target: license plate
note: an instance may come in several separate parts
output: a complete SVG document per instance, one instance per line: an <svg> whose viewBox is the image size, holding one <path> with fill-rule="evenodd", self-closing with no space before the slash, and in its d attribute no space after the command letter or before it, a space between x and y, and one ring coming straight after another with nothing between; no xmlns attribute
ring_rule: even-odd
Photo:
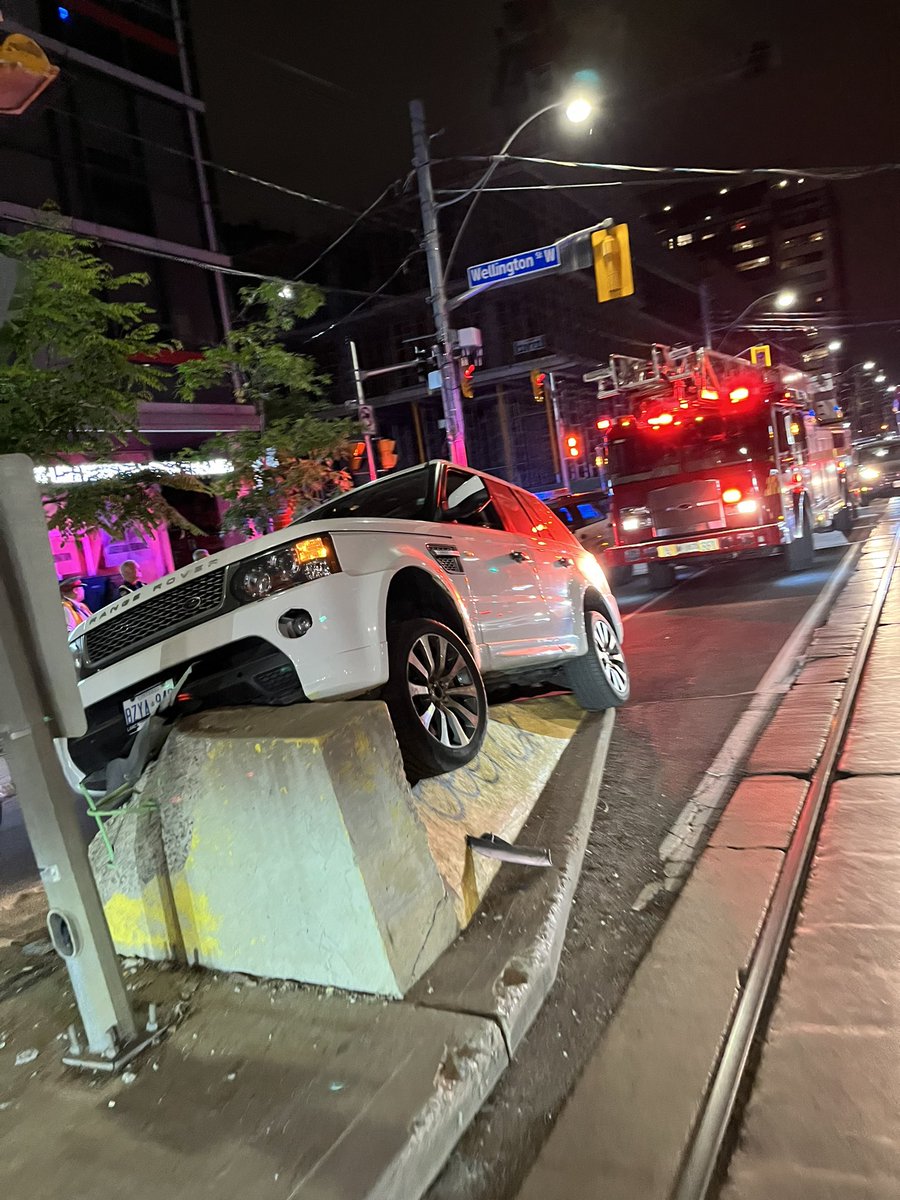
<svg viewBox="0 0 900 1200"><path fill-rule="evenodd" d="M125 700L122 705L127 730L130 734L157 712L166 694L175 688L173 680L169 679L139 693L133 698Z"/></svg>
<svg viewBox="0 0 900 1200"><path fill-rule="evenodd" d="M716 538L712 538L689 542L659 546L657 552L660 558L676 557L682 554L713 551L720 548L720 541Z"/></svg>

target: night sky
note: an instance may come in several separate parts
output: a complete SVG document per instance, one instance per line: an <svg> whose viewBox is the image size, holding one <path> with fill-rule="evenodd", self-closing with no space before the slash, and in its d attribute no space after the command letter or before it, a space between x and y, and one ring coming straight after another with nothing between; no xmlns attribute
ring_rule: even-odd
<svg viewBox="0 0 900 1200"><path fill-rule="evenodd" d="M560 55L571 67L592 67L600 76L606 102L591 138L577 143L577 155L596 160L675 165L810 167L900 161L900 8L883 0L862 0L850 6L795 0L758 0L748 5L720 0L612 0L558 0L556 8L568 40ZM447 130L435 144L437 154L484 152L498 147L512 124L492 103L502 0L399 0L378 4L347 0L328 5L257 0L251 8L234 0L192 0L190 12L213 157L235 167L359 208L410 167L407 101L416 94L425 100L431 130ZM842 212L847 300L854 320L900 316L900 173L837 187ZM255 221L301 234L317 230L317 215L308 206L247 185L219 183L224 213L228 221ZM861 353L873 353L900 369L894 330L856 335ZM567 155L576 149L550 120L539 130L544 152ZM743 70L758 43L769 45L769 69L752 79Z"/></svg>

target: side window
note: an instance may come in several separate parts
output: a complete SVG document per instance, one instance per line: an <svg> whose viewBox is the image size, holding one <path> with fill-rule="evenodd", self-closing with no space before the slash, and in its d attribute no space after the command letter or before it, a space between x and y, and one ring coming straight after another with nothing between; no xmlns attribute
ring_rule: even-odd
<svg viewBox="0 0 900 1200"><path fill-rule="evenodd" d="M471 498L487 499L487 504L482 510L471 515L453 519L453 523L502 530L504 526L491 499L484 481L480 476L450 468L446 473L444 506L451 510Z"/></svg>
<svg viewBox="0 0 900 1200"><path fill-rule="evenodd" d="M570 545L576 540L571 532L567 529L554 513L535 497L520 491L516 495L532 522L531 534L545 539Z"/></svg>
<svg viewBox="0 0 900 1200"><path fill-rule="evenodd" d="M806 434L803 415L795 411L779 409L776 414L778 438L783 459L789 464L805 461L807 449Z"/></svg>
<svg viewBox="0 0 900 1200"><path fill-rule="evenodd" d="M528 536L532 536L532 521L518 501L516 494L511 488L493 481L490 486L493 502L503 521L504 526L511 532Z"/></svg>

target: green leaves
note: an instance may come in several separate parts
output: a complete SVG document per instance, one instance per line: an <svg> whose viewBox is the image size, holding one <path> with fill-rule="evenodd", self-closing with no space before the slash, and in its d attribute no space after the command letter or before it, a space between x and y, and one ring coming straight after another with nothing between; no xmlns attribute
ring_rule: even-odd
<svg viewBox="0 0 900 1200"><path fill-rule="evenodd" d="M46 488L54 507L49 518L51 526L70 536L97 527L116 534L131 526L170 525L199 532L163 495L160 488L211 491L230 501L225 527L267 531L351 484L340 464L354 431L350 423L326 421L316 414L329 382L311 358L291 353L283 343L284 336L321 307L322 295L308 284L267 282L240 291L241 311L222 343L203 349L202 356L166 369L133 360L156 358L163 349L152 309L138 297L149 280L142 273L118 274L94 252L94 243L66 232L59 217L48 211L46 226L0 237L3 295L11 298L6 324L0 312L0 453L26 452L40 465L71 461L73 456L107 459L139 436L139 405L167 392L186 403L201 401L207 389L231 387L237 400L257 407L264 433L223 434L186 459L226 458L234 465L231 473L207 483L188 473L180 476L139 465L120 477Z"/></svg>

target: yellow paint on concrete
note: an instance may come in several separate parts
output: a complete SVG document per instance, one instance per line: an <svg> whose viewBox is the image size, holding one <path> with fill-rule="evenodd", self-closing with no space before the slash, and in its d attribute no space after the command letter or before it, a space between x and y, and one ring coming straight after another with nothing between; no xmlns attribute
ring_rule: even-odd
<svg viewBox="0 0 900 1200"><path fill-rule="evenodd" d="M104 911L117 952L151 958L172 957L181 940L168 904L164 902L164 882L157 876L145 886L140 896L132 897L119 892L110 897L104 905Z"/></svg>
<svg viewBox="0 0 900 1200"><path fill-rule="evenodd" d="M207 964L220 952L220 944L215 936L221 924L221 919L211 910L207 894L196 893L183 873L179 872L172 877L172 887L184 948L189 960Z"/></svg>

